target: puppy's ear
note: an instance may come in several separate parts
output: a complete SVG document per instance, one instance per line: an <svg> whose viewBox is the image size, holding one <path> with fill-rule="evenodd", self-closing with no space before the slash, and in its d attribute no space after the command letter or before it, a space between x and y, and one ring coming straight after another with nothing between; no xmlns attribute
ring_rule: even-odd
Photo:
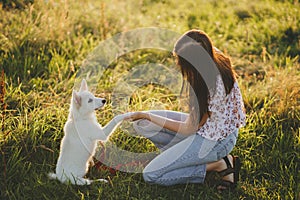
<svg viewBox="0 0 300 200"><path fill-rule="evenodd" d="M81 106L81 98L75 90L73 90L72 97L72 99L76 106L79 107Z"/></svg>
<svg viewBox="0 0 300 200"><path fill-rule="evenodd" d="M88 89L87 83L85 79L83 79L81 83L81 86L79 91L82 92L83 91L87 91Z"/></svg>

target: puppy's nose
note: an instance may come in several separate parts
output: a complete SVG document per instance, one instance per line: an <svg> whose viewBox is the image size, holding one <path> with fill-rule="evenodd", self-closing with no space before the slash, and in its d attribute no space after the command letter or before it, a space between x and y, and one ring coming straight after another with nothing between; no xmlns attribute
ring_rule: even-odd
<svg viewBox="0 0 300 200"><path fill-rule="evenodd" d="M104 100L103 98L102 103L105 104L106 102L105 98Z"/></svg>

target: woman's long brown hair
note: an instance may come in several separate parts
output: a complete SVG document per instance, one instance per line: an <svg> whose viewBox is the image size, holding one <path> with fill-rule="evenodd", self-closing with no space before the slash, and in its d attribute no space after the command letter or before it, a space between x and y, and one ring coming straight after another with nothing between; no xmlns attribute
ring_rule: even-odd
<svg viewBox="0 0 300 200"><path fill-rule="evenodd" d="M176 42L173 53L175 54L177 64L180 68L183 77L182 92L187 92L189 99L189 107L193 122L199 124L205 113L209 114L208 109L208 104L210 96L209 90L215 91L216 87L216 76L220 73L224 84L226 94L229 94L236 79L235 73L232 67L230 59L222 53L214 48L211 40L205 32L198 30L192 30L187 32ZM200 46L209 56L205 58L200 55L201 51L195 53L195 49L199 49ZM213 65L208 62L211 57Z"/></svg>

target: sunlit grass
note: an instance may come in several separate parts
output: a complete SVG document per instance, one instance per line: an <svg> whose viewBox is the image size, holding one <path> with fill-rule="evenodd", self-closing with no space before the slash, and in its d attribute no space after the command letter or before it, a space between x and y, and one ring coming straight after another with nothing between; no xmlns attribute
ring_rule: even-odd
<svg viewBox="0 0 300 200"><path fill-rule="evenodd" d="M0 69L5 71L5 81L1 80L5 87L5 93L1 92L0 127L2 127L0 138L0 189L1 199L197 199L300 199L299 181L300 177L300 71L299 58L300 16L298 1L238 1L193 1L188 0L183 2L147 0L139 1L41 1L1 1L0 8ZM108 178L109 184L96 183L90 186L81 187L62 184L47 178L47 173L54 170L58 155L60 142L63 136L63 126L67 118L71 93L76 79L76 75L86 58L100 42L120 32L143 27L159 27L182 33L192 28L198 28L207 32L212 38L216 46L232 57L232 61L239 76L238 81L241 88L247 112L247 125L240 130L239 139L233 153L240 156L243 162L240 182L236 191L220 194L206 185L194 185L190 184L168 187L145 184L141 174L119 172L115 175L92 168L88 176L95 178ZM116 114L128 111L154 109L185 110L184 102L179 99L180 79L177 86L166 87L150 81L134 90L125 101L118 97L117 83L134 73L135 67L154 63L158 63L173 70L174 64L173 59L169 52L165 52L146 49L132 52L118 58L105 70L94 91L99 96L104 97L109 101L103 110L97 111L98 121L104 125ZM128 123L121 126L111 137L108 144L133 152L154 152L158 150L145 138L131 136ZM159 71L147 75L158 75Z"/></svg>

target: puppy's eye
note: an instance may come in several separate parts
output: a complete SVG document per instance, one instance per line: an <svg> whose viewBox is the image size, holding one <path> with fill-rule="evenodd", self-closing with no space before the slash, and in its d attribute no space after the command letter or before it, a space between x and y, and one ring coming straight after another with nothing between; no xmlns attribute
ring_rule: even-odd
<svg viewBox="0 0 300 200"><path fill-rule="evenodd" d="M89 98L88 100L88 104L89 103L93 102L93 99Z"/></svg>

